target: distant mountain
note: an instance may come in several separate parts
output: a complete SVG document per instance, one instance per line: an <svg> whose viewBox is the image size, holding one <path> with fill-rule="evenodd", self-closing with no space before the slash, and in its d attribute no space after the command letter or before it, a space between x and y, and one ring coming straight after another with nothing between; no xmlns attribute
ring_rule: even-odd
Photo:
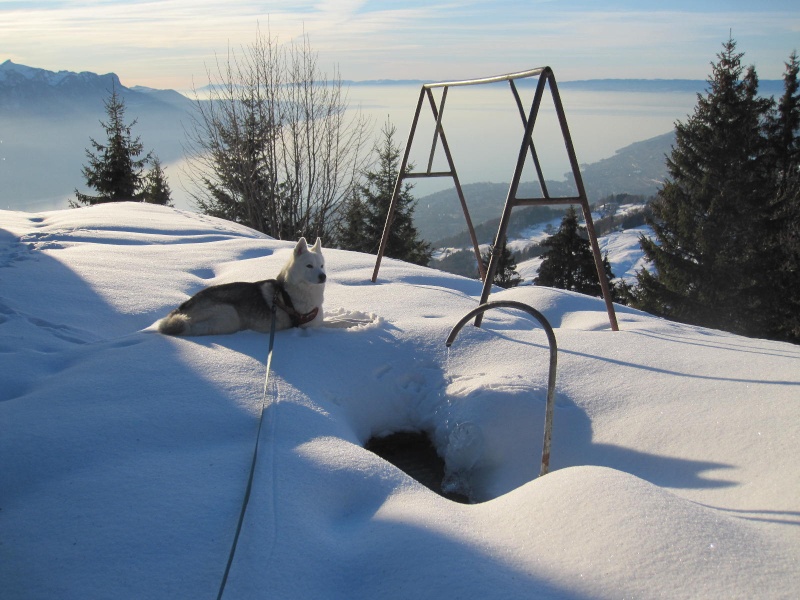
<svg viewBox="0 0 800 600"><path fill-rule="evenodd" d="M678 79L595 79L591 80L578 80L559 82L559 86L568 89L593 91L616 92L685 93L696 93L703 92L708 85L706 81L702 80Z"/></svg>
<svg viewBox="0 0 800 600"><path fill-rule="evenodd" d="M649 196L656 193L667 175L666 158L674 143L674 131L656 137L629 145L617 151L613 156L594 163L581 165L581 173L590 203L597 202L612 194L627 194ZM420 236L427 241L443 245L455 245L455 239L463 239L466 234L465 220L455 188L420 197L414 215L414 222ZM492 242L509 187L507 183L484 183L463 184L462 188L480 243ZM550 195L571 195L576 193L571 181L571 174L565 175L565 181L546 181ZM521 188L521 196L541 196L538 184L528 183ZM527 209L518 209L515 213L524 213L519 218L521 223L529 224L531 215L523 215ZM541 213L542 220L547 220L547 214Z"/></svg>
<svg viewBox="0 0 800 600"><path fill-rule="evenodd" d="M469 243L464 216L455 188L451 188L419 198L414 213L414 223L421 238L439 246L460 245ZM479 243L490 243L493 239L510 185L502 183L481 182L461 185ZM552 194L567 194L574 193L566 182L558 182L549 189ZM528 196L539 195L539 185L523 184L521 194ZM521 209L514 212L522 212L528 209Z"/></svg>
<svg viewBox="0 0 800 600"><path fill-rule="evenodd" d="M129 88L123 85L115 73L99 74L88 72L53 71L25 66L7 60L0 65L0 116L31 117L50 117L57 118L101 110L112 89L122 96L129 108L143 111L173 113L177 110L184 111L191 107L191 101L174 91L152 90L148 88Z"/></svg>
<svg viewBox="0 0 800 600"><path fill-rule="evenodd" d="M427 81L415 80L376 79L378 80L343 80L344 85L357 86L420 86L425 83L430 83Z"/></svg>
<svg viewBox="0 0 800 600"><path fill-rule="evenodd" d="M708 87L708 82L704 80L674 79L595 79L591 80L578 80L558 82L559 88L600 92L623 92L662 93L704 93ZM783 93L783 80L759 80L759 90L762 95L779 95Z"/></svg>
<svg viewBox="0 0 800 600"><path fill-rule="evenodd" d="M113 88L124 99L126 107L125 119L128 124L136 120L132 133L141 138L146 153L152 149L165 165L181 159L183 155L184 124L189 122L193 102L174 91L124 86L115 73L99 75L87 72L49 71L5 61L0 66L0 207L24 207L28 210L43 210L64 207L76 188L82 189L84 182L81 171L86 158L85 149L90 146L90 136L101 141L105 133L99 122L107 119L104 104Z"/></svg>
<svg viewBox="0 0 800 600"><path fill-rule="evenodd" d="M666 158L675 142L675 133L674 131L642 141L637 142L616 151L613 156L590 164L581 165L581 172L590 201L598 201L610 195L623 193L649 196L655 194L662 184L667 174Z"/></svg>
<svg viewBox="0 0 800 600"><path fill-rule="evenodd" d="M53 113L66 114L85 111L87 104L91 104L93 100L107 95L107 91L115 87L121 91L123 87L116 75L112 73L101 75L86 72L78 73L64 71L54 72L17 64L8 60L0 65L0 114L29 115L40 116Z"/></svg>
<svg viewBox="0 0 800 600"><path fill-rule="evenodd" d="M102 138L101 120L106 118L103 102L114 88L126 102L126 119L138 121L132 132L140 137L147 151L153 149L165 165L182 159L185 128L191 118L194 102L174 90L159 90L140 86L126 87L115 73L97 74L88 72L54 71L25 66L6 60L0 68L0 206L25 206L31 209L62 208L74 189L82 184L81 171L90 137ZM614 156L581 168L590 200L595 201L613 193L653 194L665 175L664 156L671 147L671 133L620 149ZM415 220L424 239L434 241L453 236L464 230L464 219L454 189L422 198L418 204ZM473 222L477 225L499 217L509 184L475 183L464 187ZM568 87L663 91L676 86L705 86L703 81L673 80L594 80L559 84ZM376 80L352 83L358 85L421 85L421 81ZM547 183L552 194L574 194L566 181ZM539 194L532 186L525 194Z"/></svg>
<svg viewBox="0 0 800 600"><path fill-rule="evenodd" d="M158 101L173 106L182 110L191 110L194 102L179 92L170 89L166 90L156 89L143 86L131 86L130 90L136 93L141 94Z"/></svg>

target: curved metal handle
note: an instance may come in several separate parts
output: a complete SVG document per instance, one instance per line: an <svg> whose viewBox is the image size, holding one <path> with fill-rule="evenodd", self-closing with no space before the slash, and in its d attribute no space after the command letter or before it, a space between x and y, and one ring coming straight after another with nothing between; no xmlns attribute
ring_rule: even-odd
<svg viewBox="0 0 800 600"><path fill-rule="evenodd" d="M549 470L550 453L552 434L552 424L554 409L554 398L557 362L557 347L555 335L553 329L545 317L538 311L530 306L520 302L512 301L491 301L480 305L465 315L452 329L445 343L448 348L452 345L459 332L467 322L477 315L482 314L488 310L496 308L512 308L524 311L535 318L543 327L547 336L550 349L550 356L543 445L541 467L539 476L547 474Z"/></svg>

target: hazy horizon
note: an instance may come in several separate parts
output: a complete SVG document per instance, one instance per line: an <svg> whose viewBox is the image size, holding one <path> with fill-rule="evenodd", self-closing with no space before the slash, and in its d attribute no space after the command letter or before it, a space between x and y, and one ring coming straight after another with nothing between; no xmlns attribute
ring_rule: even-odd
<svg viewBox="0 0 800 600"><path fill-rule="evenodd" d="M559 86L574 89L584 89L588 88L592 91L655 92L661 93L700 92L706 87L709 75L702 77L675 76L671 77L593 77L574 79L557 78ZM202 96L215 85L209 82L204 85L187 88L161 87L156 88L133 81L126 81L115 69L108 72L95 72L80 68L73 70L53 70L34 64L23 63L10 59L0 60L0 67L8 63L23 70L41 71L51 74L56 79L63 74L79 74L86 73L99 76L115 75L124 87L134 90L174 91L191 100ZM425 79L397 79L393 78L375 79L349 79L342 78L341 82L346 87L359 87L380 86L384 87L420 86L424 84L439 83L441 80ZM771 88L782 87L783 78L770 79L759 76L759 84L763 91L765 84ZM536 79L521 79L516 82L519 87L531 87L536 85ZM442 81L458 81L451 79L447 79ZM497 73L503 75L508 73Z"/></svg>
<svg viewBox="0 0 800 600"><path fill-rule="evenodd" d="M16 123L17 130L0 145L4 158L13 158L14 147L26 151L26 161L4 161L7 178L11 182L0 190L0 207L14 210L37 211L65 208L75 188L87 192L81 171L90 137L102 140L104 133L98 122L105 114L75 124L41 125L39 134L35 122ZM593 92L561 89L561 96L579 164L589 164L610 156L625 146L672 131L676 120L685 120L693 110L697 97L692 93ZM452 88L449 93L444 115L443 125L461 183L486 182L508 183L513 173L523 133L520 117L507 85L494 84L489 87ZM420 89L418 85L366 85L352 87L349 92L351 110L360 109L373 123L373 137L377 137L388 116L397 131L394 141L401 149L405 148ZM169 132L162 123L151 123L144 117L132 130L140 137L146 151L152 148L163 162L177 208L194 210L187 190L182 145L184 141L182 123L175 123ZM569 166L552 106L546 93L534 135L545 178L560 181ZM422 170L427 165L434 123L430 109L425 102L411 153L411 160ZM450 178L415 180L414 195L418 198L453 186ZM526 111L530 108L533 90L520 89ZM439 144L434 170L444 165L444 155ZM138 115L128 113L131 120Z"/></svg>
<svg viewBox="0 0 800 600"><path fill-rule="evenodd" d="M427 1L353 0L334 2L268 0L256 3L244 1L175 0L154 3L123 0L0 1L0 30L4 42L0 60L50 70L117 74L124 85L184 91L205 86L210 71L231 52L240 54L260 36L282 44L309 43L322 73L349 81L391 80L448 81L511 73L547 65L553 68L559 82L609 79L706 80L724 42L733 37L746 65L754 65L762 81L781 79L790 54L797 49L800 15L794 0L764 0L756 5L739 0L673 1L667 6L654 0L622 0L603 7L587 0L469 0ZM90 136L102 136L98 123L65 123L26 137L25 122L5 125L0 138L0 206L25 205L28 210L57 209L82 181L81 170ZM612 155L619 148L672 130L675 121L690 113L696 100L693 93L615 96L610 90L595 98L580 89L561 90L579 162L587 164ZM508 97L484 90L452 93L445 121L461 181L506 181L512 173L521 133L517 112ZM419 88L394 84L378 90L368 85L353 85L350 97L374 118L377 130L388 115L397 127L397 142L404 147ZM138 130L146 149L153 148L165 164L177 206L186 205L186 195L179 182L181 129L149 125L143 117ZM560 179L568 166L556 140L542 153L548 177ZM418 196L445 185L429 181L417 185Z"/></svg>

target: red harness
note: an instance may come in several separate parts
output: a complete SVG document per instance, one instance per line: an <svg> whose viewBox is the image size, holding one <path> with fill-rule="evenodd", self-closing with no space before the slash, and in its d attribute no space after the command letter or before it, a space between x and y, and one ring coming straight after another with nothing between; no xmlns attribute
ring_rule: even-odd
<svg viewBox="0 0 800 600"><path fill-rule="evenodd" d="M284 311L290 318L293 328L311 322L316 318L319 312L319 307L315 307L310 311L306 313L299 313L294 307L290 296L283 286L279 281L273 279L268 281L274 286L275 292L273 298L273 305Z"/></svg>

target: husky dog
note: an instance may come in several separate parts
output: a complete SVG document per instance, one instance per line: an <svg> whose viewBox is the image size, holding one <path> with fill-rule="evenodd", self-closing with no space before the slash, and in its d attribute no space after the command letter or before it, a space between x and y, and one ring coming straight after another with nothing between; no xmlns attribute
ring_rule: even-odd
<svg viewBox="0 0 800 600"><path fill-rule="evenodd" d="M321 325L323 318L322 304L326 277L320 239L309 249L305 238L301 238L297 243L289 260L275 279L252 282L240 282L217 285L202 290L158 322L158 330L163 334L192 336L203 335L228 334L247 329L263 332L270 332L273 306L277 307L276 318L276 331L293 327L315 327Z"/></svg>

